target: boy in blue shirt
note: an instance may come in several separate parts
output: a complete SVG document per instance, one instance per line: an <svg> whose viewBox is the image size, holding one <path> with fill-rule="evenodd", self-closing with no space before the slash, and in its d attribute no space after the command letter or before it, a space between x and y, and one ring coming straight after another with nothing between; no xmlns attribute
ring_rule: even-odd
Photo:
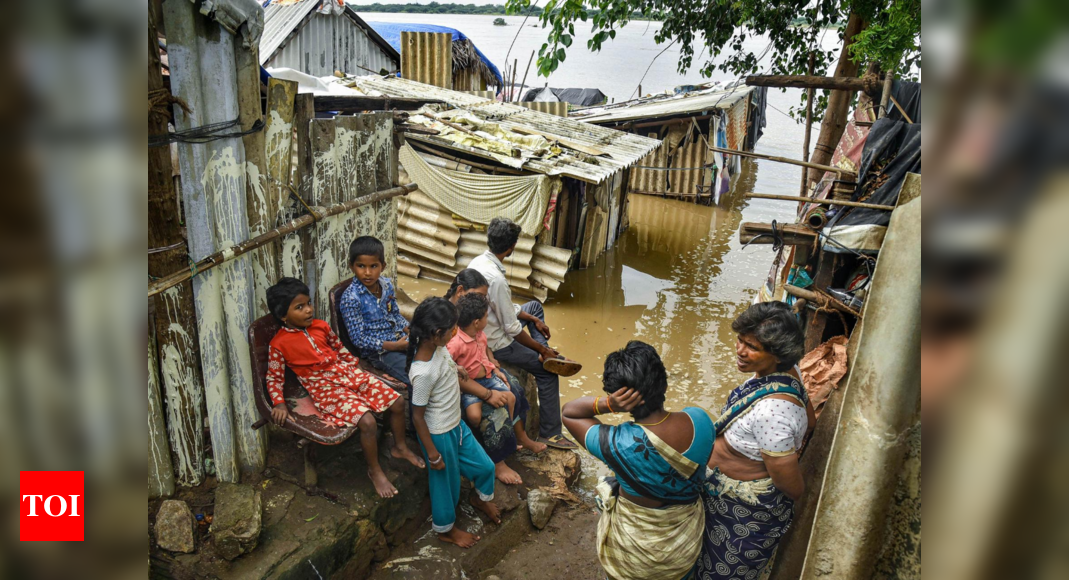
<svg viewBox="0 0 1069 580"><path fill-rule="evenodd" d="M401 315L396 299L394 284L390 279L380 276L385 265L384 246L377 238L370 236L360 236L350 244L348 262L354 275L354 280L342 295L339 305L343 323L358 353L353 353L411 387L410 380L406 371L406 354L408 347L408 321Z"/></svg>

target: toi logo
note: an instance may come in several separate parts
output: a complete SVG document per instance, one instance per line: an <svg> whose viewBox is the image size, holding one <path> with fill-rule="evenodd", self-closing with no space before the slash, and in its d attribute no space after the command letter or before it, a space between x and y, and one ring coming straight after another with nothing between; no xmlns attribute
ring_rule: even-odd
<svg viewBox="0 0 1069 580"><path fill-rule="evenodd" d="M20 471L20 541L84 541L84 518L82 509L84 504L84 471Z"/></svg>

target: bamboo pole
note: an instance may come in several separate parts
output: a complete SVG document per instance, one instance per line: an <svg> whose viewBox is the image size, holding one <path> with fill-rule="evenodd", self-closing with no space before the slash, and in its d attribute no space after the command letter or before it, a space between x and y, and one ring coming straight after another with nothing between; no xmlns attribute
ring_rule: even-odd
<svg viewBox="0 0 1069 580"><path fill-rule="evenodd" d="M531 55L527 66L525 70L525 73L521 82L521 94L526 81L530 67L533 61L533 58L535 54L535 50L532 50ZM516 102L521 101L518 97Z"/></svg>
<svg viewBox="0 0 1069 580"><path fill-rule="evenodd" d="M817 199L801 196L791 196L771 194L755 193L748 193L744 195L748 198L766 199L812 203L824 205L831 205L888 211L892 211L896 208L892 206L875 204L842 200Z"/></svg>
<svg viewBox="0 0 1069 580"><path fill-rule="evenodd" d="M838 311L852 315L860 319L861 313L851 308L835 298L822 293L801 288L791 285L785 285L784 289L786 293L799 298L802 298L819 307L829 307Z"/></svg>
<svg viewBox="0 0 1069 580"><path fill-rule="evenodd" d="M892 95L888 95L889 99L895 106L903 116L906 121L910 124L913 124L913 122L904 109Z"/></svg>
<svg viewBox="0 0 1069 580"><path fill-rule="evenodd" d="M890 71L885 76L877 118L881 118L887 115L888 108L888 102L892 88L893 82L893 76Z"/></svg>
<svg viewBox="0 0 1069 580"><path fill-rule="evenodd" d="M710 150L727 154L731 154L761 159L796 165L829 172L833 172L842 175L857 176L854 172L837 167L782 157L762 154L752 152L709 146Z"/></svg>
<svg viewBox="0 0 1069 580"><path fill-rule="evenodd" d="M412 192L419 187L414 183L375 192L359 199L333 205L329 207L312 207L313 213L304 215L286 224L255 237L210 255L198 262L188 270L183 270L154 281L148 287L148 296L152 297L169 288L192 278L196 274L202 273L267 244L283 235L299 230L324 218L342 213L366 205Z"/></svg>
<svg viewBox="0 0 1069 580"><path fill-rule="evenodd" d="M808 163L811 137L813 105L813 101L815 93L814 88L807 88L807 94L805 124L805 130L803 144L803 152L802 161ZM803 167L802 172L800 188L800 195L805 196L808 192L808 169ZM815 63L815 54L810 52L808 60L808 66L807 71L809 75L813 74Z"/></svg>

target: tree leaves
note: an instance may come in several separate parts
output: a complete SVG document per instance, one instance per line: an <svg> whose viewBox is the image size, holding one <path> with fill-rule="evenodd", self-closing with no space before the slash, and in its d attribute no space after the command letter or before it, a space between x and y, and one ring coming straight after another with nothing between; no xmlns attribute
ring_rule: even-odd
<svg viewBox="0 0 1069 580"><path fill-rule="evenodd" d="M677 70L683 75L695 65L695 57L705 58L699 65L702 76L711 77L716 69L738 77L753 74L805 74L810 50L815 54L814 75L828 75L840 49L826 50L819 44L831 27L842 38L841 24L855 11L872 25L856 37L858 47L851 50L851 57L860 62L879 62L885 69L897 65L905 69L919 61L920 0L865 0L596 0L587 6L580 0L549 0L539 18L548 31L547 42L539 52L538 69L540 75L548 76L563 62L574 39L576 22L590 22L592 37L586 42L588 50L597 51L616 37L617 30L638 17L658 17L663 25L653 34L656 44L675 41L681 50ZM506 0L507 11L514 13L530 6L532 0ZM758 36L768 37L768 45L752 52L746 43ZM701 38L699 55L695 55L695 43Z"/></svg>

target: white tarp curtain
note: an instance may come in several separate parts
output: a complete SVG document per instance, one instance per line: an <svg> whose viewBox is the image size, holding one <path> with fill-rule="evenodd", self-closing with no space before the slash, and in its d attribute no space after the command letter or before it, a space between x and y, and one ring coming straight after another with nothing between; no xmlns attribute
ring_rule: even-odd
<svg viewBox="0 0 1069 580"><path fill-rule="evenodd" d="M520 225L524 233L534 237L543 229L543 221L552 192L560 189L560 180L542 175L526 176L508 176L478 175L434 167L421 158L410 145L406 145L400 149L399 159L412 181L418 184L420 190L439 204L455 214L476 223L487 224L495 217L506 217Z"/></svg>

